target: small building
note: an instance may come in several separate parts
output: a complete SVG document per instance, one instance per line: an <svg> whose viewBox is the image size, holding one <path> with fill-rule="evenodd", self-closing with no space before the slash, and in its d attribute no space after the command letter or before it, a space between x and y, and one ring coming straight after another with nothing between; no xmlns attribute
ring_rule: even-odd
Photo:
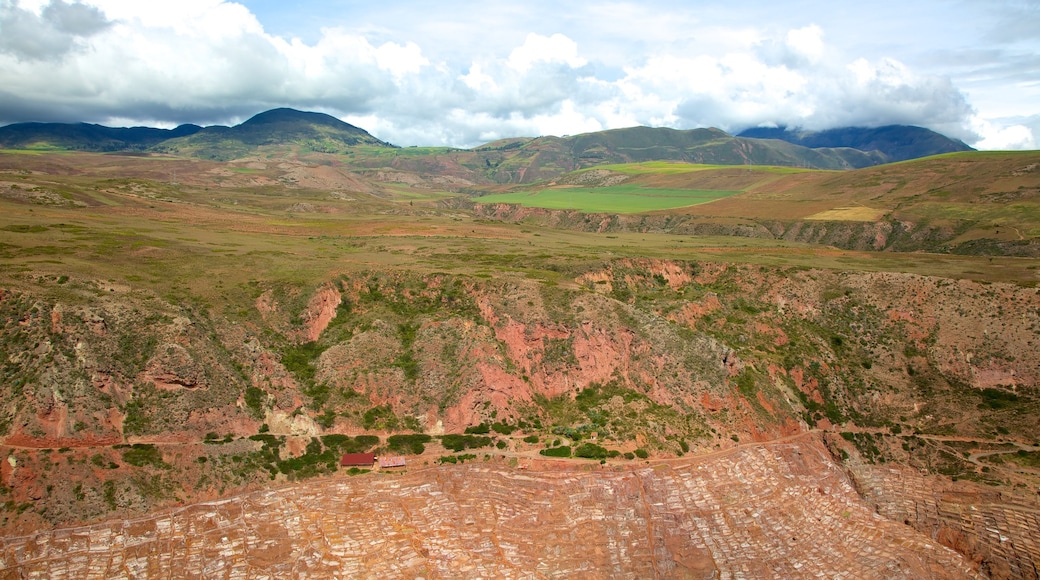
<svg viewBox="0 0 1040 580"><path fill-rule="evenodd" d="M383 469L387 468L404 467L406 464L404 456L380 456L378 459L379 467Z"/></svg>
<svg viewBox="0 0 1040 580"><path fill-rule="evenodd" d="M362 467L371 468L375 461L375 457L374 453L349 453L343 455L339 464L344 467Z"/></svg>

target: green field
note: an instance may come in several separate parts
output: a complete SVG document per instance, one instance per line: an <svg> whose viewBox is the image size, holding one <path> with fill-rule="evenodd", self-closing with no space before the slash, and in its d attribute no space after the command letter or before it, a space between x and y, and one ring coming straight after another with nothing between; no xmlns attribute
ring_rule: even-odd
<svg viewBox="0 0 1040 580"><path fill-rule="evenodd" d="M530 192L520 192L482 196L476 199L481 203L511 203L531 207L554 209L574 209L591 213L635 213L673 209L706 203L734 195L741 192L735 191L669 189L650 188L628 185L620 185L611 187L593 188L556 188Z"/></svg>
<svg viewBox="0 0 1040 580"><path fill-rule="evenodd" d="M604 170L633 175L648 174L663 175L688 173L701 171L725 169L726 170L741 169L783 174L800 173L811 171L821 171L794 167L788 167L761 165L732 165L698 164L674 161L653 161L649 162L598 165L577 171L575 173L597 170Z"/></svg>

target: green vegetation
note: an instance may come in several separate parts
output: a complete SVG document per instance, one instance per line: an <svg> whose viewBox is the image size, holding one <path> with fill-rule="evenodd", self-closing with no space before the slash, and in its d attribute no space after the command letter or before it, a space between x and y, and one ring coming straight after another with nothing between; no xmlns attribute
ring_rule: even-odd
<svg viewBox="0 0 1040 580"><path fill-rule="evenodd" d="M729 165L695 164L682 162L668 161L650 161L650 162L598 165L594 167L581 170L574 173L579 173L594 170L606 170L631 175L671 175L713 170L727 169L732 170L735 166ZM752 166L740 166L741 170L784 174L805 172L809 169L793 167L758 165Z"/></svg>
<svg viewBox="0 0 1040 580"><path fill-rule="evenodd" d="M517 427L500 422L495 422L491 425L491 429L497 433L504 435L510 435L517 430Z"/></svg>
<svg viewBox="0 0 1040 580"><path fill-rule="evenodd" d="M396 453L406 454L421 455L425 450L425 444L431 442L432 436L425 434L400 434L390 436L387 442L389 450Z"/></svg>
<svg viewBox="0 0 1040 580"><path fill-rule="evenodd" d="M558 457L562 458L571 457L572 453L572 450L570 446L560 446L556 447L552 447L543 449L538 452L542 455L549 457Z"/></svg>
<svg viewBox="0 0 1040 580"><path fill-rule="evenodd" d="M467 427L464 431L465 434L469 434L482 435L488 434L491 430L488 424L482 422L481 424L474 426Z"/></svg>
<svg viewBox="0 0 1040 580"><path fill-rule="evenodd" d="M447 449L457 452L467 449L471 449L489 446L493 443L490 437L475 435L469 435L447 434L440 437L442 445Z"/></svg>
<svg viewBox="0 0 1040 580"><path fill-rule="evenodd" d="M575 457L598 460L605 459L610 455L607 449L594 443L586 442L574 449L574 455Z"/></svg>
<svg viewBox="0 0 1040 580"><path fill-rule="evenodd" d="M482 203L514 203L529 207L537 207L553 209L574 209L590 213L634 213L665 210L703 204L737 194L737 191L694 190L653 188L637 186L620 185L600 188L581 188L575 187L547 189L534 192L525 192L485 195L476 200Z"/></svg>
<svg viewBox="0 0 1040 580"><path fill-rule="evenodd" d="M364 414L362 420L362 424L366 430L392 430L397 428L400 423L392 408L388 405L371 407Z"/></svg>
<svg viewBox="0 0 1040 580"><path fill-rule="evenodd" d="M437 461L440 464L461 464L468 460L476 459L477 456L473 454L462 454L458 455L443 456L439 457Z"/></svg>

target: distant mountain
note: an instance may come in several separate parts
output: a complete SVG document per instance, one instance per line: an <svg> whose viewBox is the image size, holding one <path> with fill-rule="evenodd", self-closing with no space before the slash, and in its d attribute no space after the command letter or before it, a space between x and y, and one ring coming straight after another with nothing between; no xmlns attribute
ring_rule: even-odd
<svg viewBox="0 0 1040 580"><path fill-rule="evenodd" d="M155 148L162 151L219 160L228 160L247 155L262 146L289 146L318 152L341 153L354 146L363 145L389 147L393 146L372 136L366 131L324 113L304 112L287 108L278 108L258 114L241 124L233 127L213 126L201 130L191 135L167 141Z"/></svg>
<svg viewBox="0 0 1040 580"><path fill-rule="evenodd" d="M451 154L395 156L392 162L396 168L428 173L453 172L469 180L508 183L529 183L600 164L662 160L725 165L765 165L798 166L825 169L853 169L948 152L970 150L967 145L920 127L892 126L873 129L847 128L817 132L791 131L784 129L750 129L735 137L715 128L680 130L666 128L632 127L564 137L513 138L500 140L469 150L452 150ZM394 148L363 130L327 114L280 108L261 113L234 127L185 125L172 130L139 127L115 128L86 124L24 123L0 127L0 148L23 148L98 151L153 151L225 161L254 154L261 148L304 153L310 152L344 154L359 146ZM354 160L361 166L381 167L387 160L377 155L368 161ZM454 165L449 169L441 162L452 157Z"/></svg>
<svg viewBox="0 0 1040 580"><path fill-rule="evenodd" d="M775 128L754 128L743 131L737 136L747 138L780 140L810 148L851 148L863 151L877 151L884 155L886 162L904 161L944 153L974 150L959 140L951 139L931 130L915 126L897 125L890 125L874 128L850 127L818 131L791 130L785 127Z"/></svg>
<svg viewBox="0 0 1040 580"><path fill-rule="evenodd" d="M486 177L498 182L526 183L553 178L563 173L602 164L640 162L660 160L727 165L767 165L800 166L822 169L847 169L873 166L887 161L880 153L844 148L811 148L780 141L734 137L718 129L677 130L668 128L633 127L565 137L541 137L533 139L504 139L478 147L469 152L477 154L477 159L463 164L472 167L483 166Z"/></svg>
<svg viewBox="0 0 1040 580"><path fill-rule="evenodd" d="M261 146L282 146L319 152L340 153L356 145L394 147L361 129L326 114L280 108L261 113L234 127L185 125L171 130L141 127L113 128L95 124L21 123L0 127L0 148L17 149L50 149L109 152L124 151L156 151L221 160L228 160L251 154Z"/></svg>
<svg viewBox="0 0 1040 580"><path fill-rule="evenodd" d="M182 125L172 130L143 127L121 128L112 128L96 124L78 123L74 124L29 122L9 125L0 128L0 148L13 149L54 149L108 152L113 151L142 151L169 139L187 136L202 130L200 126L189 124Z"/></svg>

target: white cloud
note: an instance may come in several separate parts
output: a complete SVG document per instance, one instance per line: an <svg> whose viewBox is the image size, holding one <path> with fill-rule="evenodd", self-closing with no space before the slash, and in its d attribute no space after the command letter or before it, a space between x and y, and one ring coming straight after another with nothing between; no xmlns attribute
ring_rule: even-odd
<svg viewBox="0 0 1040 580"><path fill-rule="evenodd" d="M892 55L869 55L837 43L853 29L817 11L808 23L771 4L750 1L747 14L769 15L771 19L735 18L727 3L708 1L697 10L666 0L649 5L610 1L592 12L573 5L558 5L553 20L539 20L548 5L470 4L450 27L430 27L412 5L385 8L397 21L372 20L381 8L369 6L353 25L332 18L307 41L271 33L242 3L218 0L181 0L175 3L131 0L0 0L0 123L29 120L91 121L136 120L140 123L237 122L268 107L287 106L333 113L393 143L471 146L494 137L572 134L641 124L682 128L715 126L732 131L767 123L818 129L838 126L901 123L924 125L984 146L1027 146L1040 129L1028 122L995 120L970 106L964 92L951 79ZM425 31L444 29L448 37Z"/></svg>
<svg viewBox="0 0 1040 580"><path fill-rule="evenodd" d="M585 65L587 61L578 55L577 43L559 33L547 37L532 33L527 36L523 45L514 49L510 54L508 61L510 67L522 74L526 73L537 63L563 63L572 68L577 68Z"/></svg>
<svg viewBox="0 0 1040 580"><path fill-rule="evenodd" d="M1032 119L1034 127L1030 127L1025 124L1014 124L1014 120L988 120L977 117L971 118L971 128L980 138L972 145L978 149L990 150L1030 150L1037 149L1040 142L1037 138L1040 133L1036 131L1040 128L1040 114Z"/></svg>
<svg viewBox="0 0 1040 580"><path fill-rule="evenodd" d="M788 31L786 38L786 42L787 46L797 53L805 57L812 62L818 62L822 58L824 53L823 32L817 25L811 25L803 28Z"/></svg>

